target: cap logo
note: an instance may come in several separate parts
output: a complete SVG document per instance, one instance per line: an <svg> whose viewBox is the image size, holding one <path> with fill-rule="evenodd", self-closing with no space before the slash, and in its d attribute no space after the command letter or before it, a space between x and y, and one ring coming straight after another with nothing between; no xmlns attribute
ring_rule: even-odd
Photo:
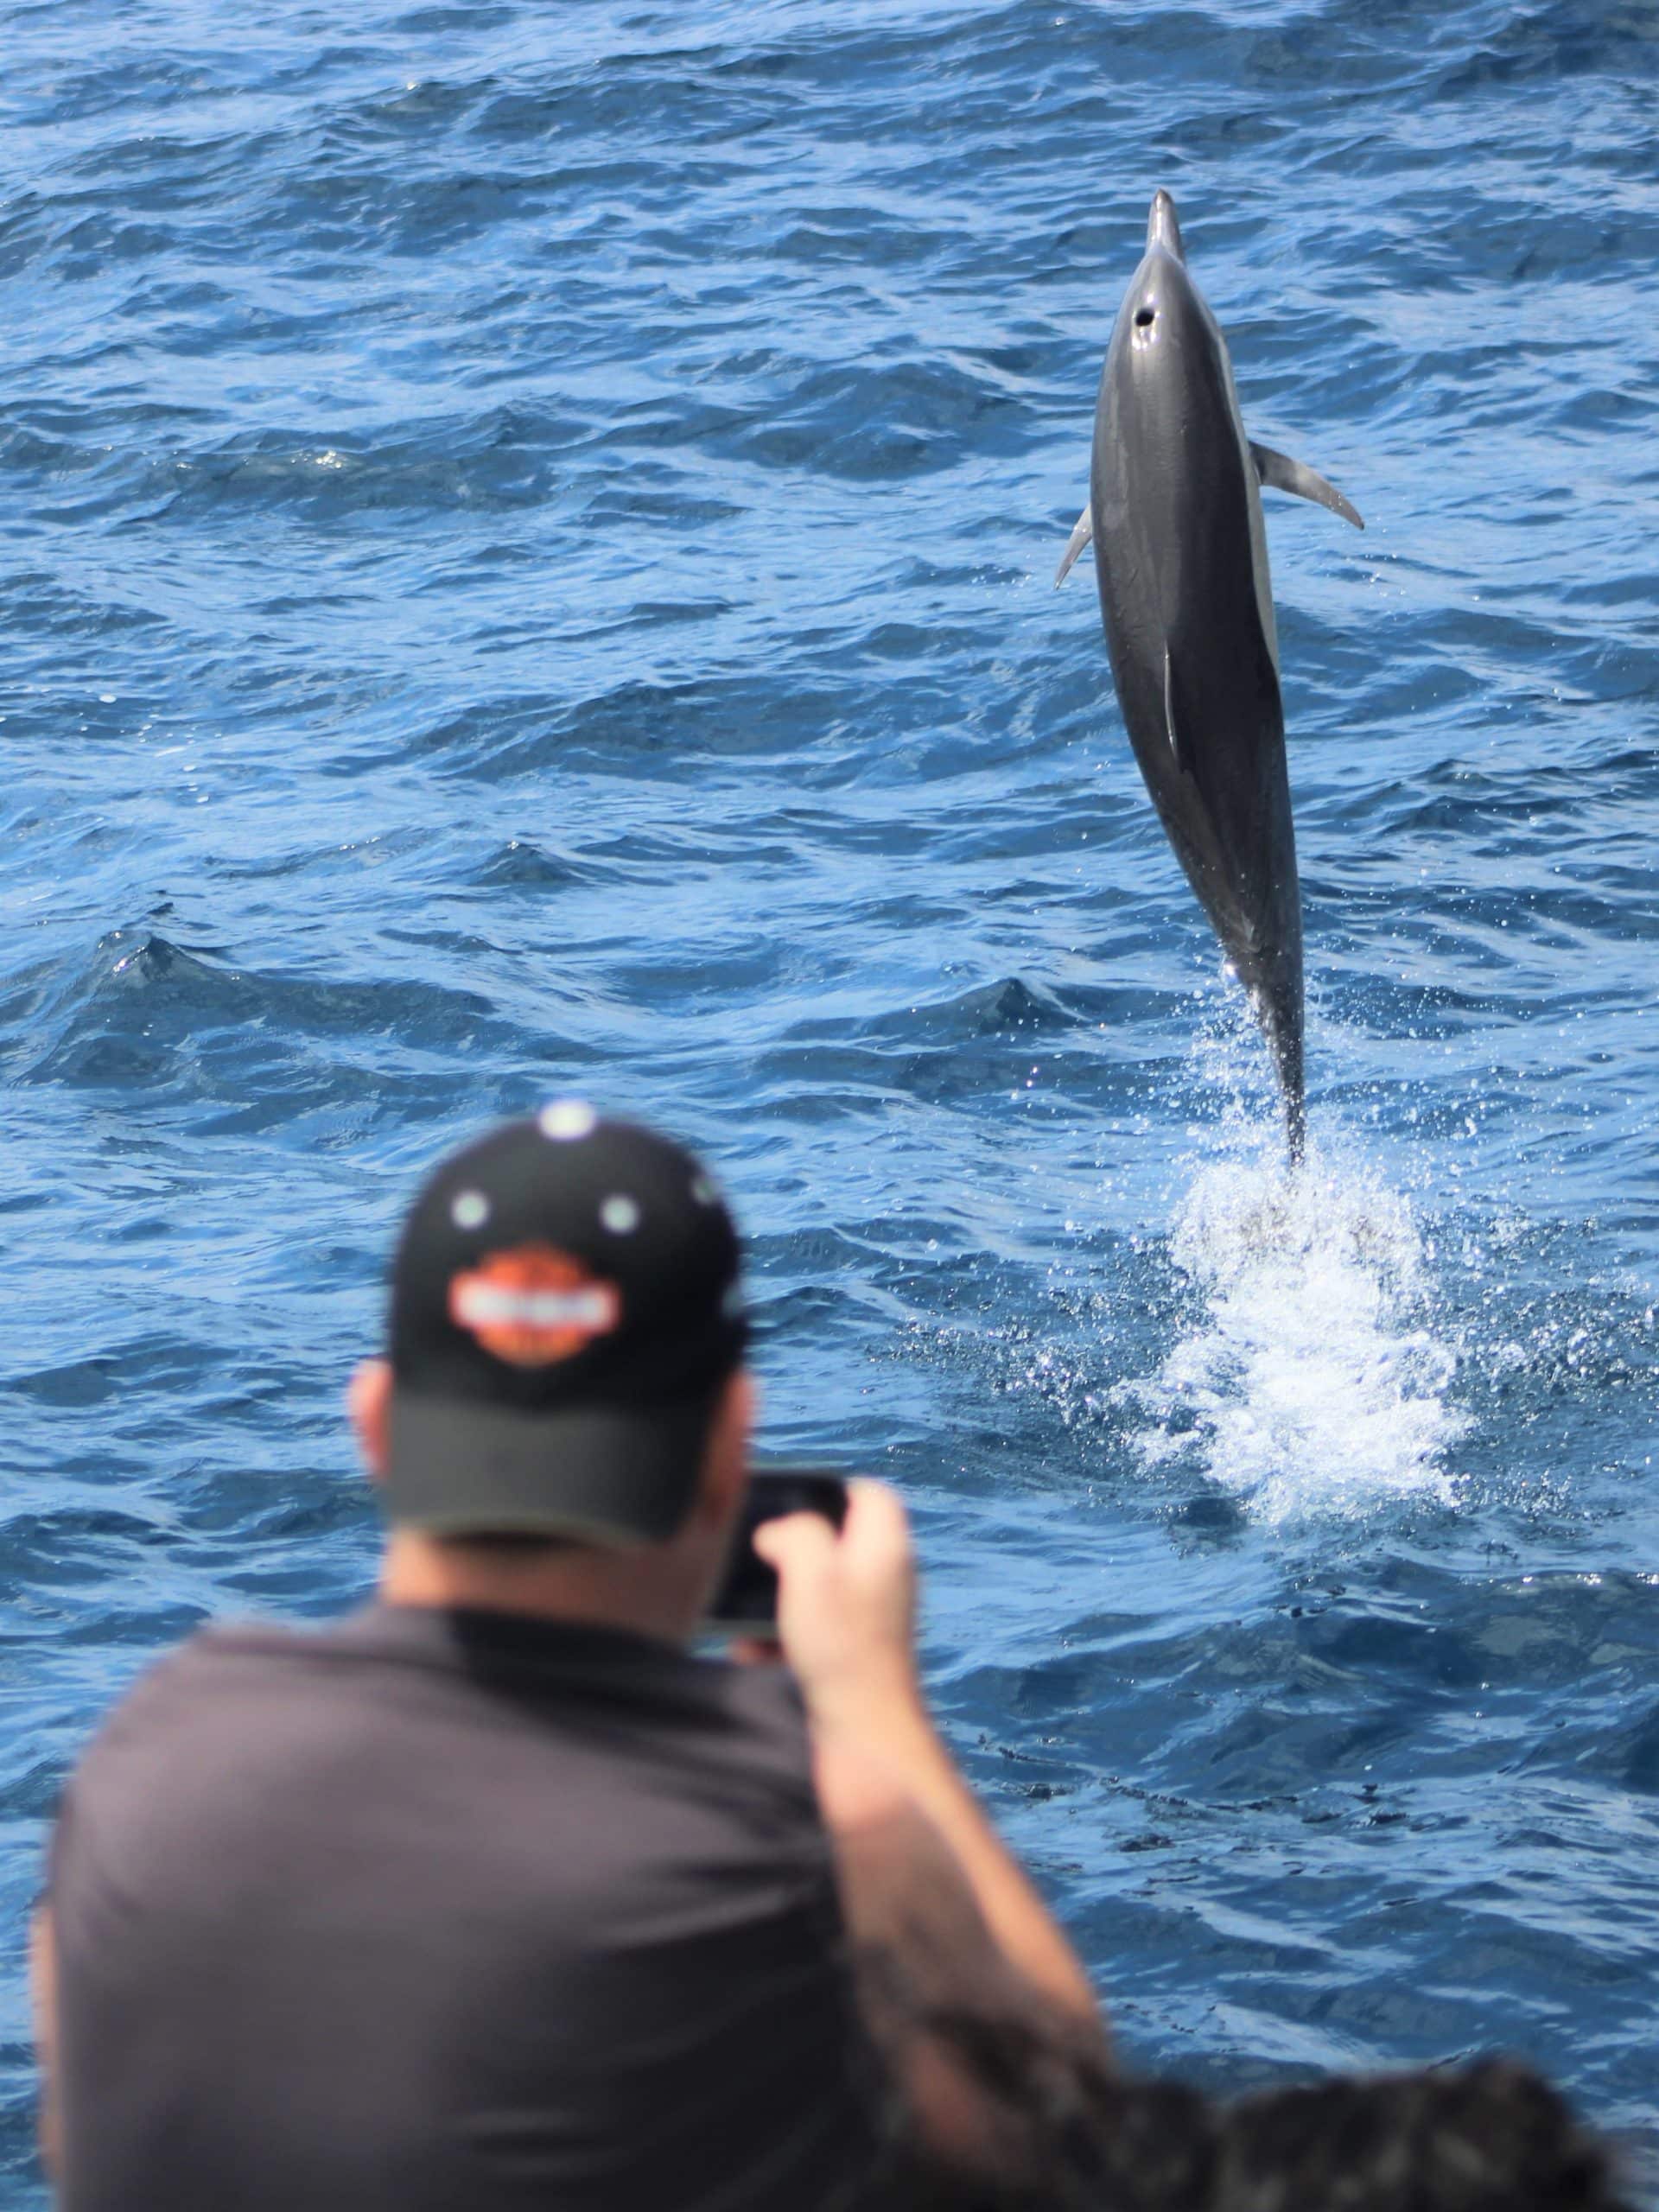
<svg viewBox="0 0 1659 2212"><path fill-rule="evenodd" d="M582 1262L545 1243L531 1243L486 1255L475 1266L454 1275L449 1286L448 1313L456 1325L472 1333L486 1352L517 1367L532 1368L554 1364L584 1350L596 1338L616 1330L623 1313L617 1287L593 1275Z"/></svg>

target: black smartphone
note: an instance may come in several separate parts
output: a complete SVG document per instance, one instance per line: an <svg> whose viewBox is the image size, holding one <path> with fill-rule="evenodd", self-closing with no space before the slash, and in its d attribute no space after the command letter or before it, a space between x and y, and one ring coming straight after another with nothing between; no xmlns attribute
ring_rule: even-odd
<svg viewBox="0 0 1659 2212"><path fill-rule="evenodd" d="M706 1627L741 1634L765 1634L775 1626L778 1589L776 1571L755 1553L752 1539L756 1529L765 1522L801 1511L817 1512L839 1530L847 1510L847 1486L843 1476L825 1469L796 1465L754 1467L724 1573L709 1609Z"/></svg>

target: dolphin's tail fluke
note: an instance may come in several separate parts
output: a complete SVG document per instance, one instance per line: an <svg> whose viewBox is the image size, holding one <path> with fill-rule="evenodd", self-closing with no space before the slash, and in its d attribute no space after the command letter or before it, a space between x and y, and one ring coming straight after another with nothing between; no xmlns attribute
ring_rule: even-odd
<svg viewBox="0 0 1659 2212"><path fill-rule="evenodd" d="M1285 1116L1287 1146L1292 1167L1300 1166L1306 1149L1306 1120L1302 1044L1300 1031L1287 1034L1270 1023L1268 1028L1268 1040L1281 1085Z"/></svg>
<svg viewBox="0 0 1659 2212"><path fill-rule="evenodd" d="M1287 1143L1290 1163L1293 1168L1299 1168L1302 1164L1306 1150L1306 1126L1305 1098L1300 1093L1294 1096L1287 1094L1285 1099Z"/></svg>
<svg viewBox="0 0 1659 2212"><path fill-rule="evenodd" d="M1263 1034L1278 1080L1284 1110L1287 1146L1293 1167L1300 1165L1305 1153L1306 1132L1303 1020L1300 974L1292 986L1276 990L1257 988L1249 992L1252 1008Z"/></svg>

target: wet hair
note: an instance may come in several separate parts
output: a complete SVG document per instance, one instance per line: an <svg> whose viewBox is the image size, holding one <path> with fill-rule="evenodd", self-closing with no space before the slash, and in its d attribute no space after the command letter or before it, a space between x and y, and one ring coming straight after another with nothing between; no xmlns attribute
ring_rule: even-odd
<svg viewBox="0 0 1659 2212"><path fill-rule="evenodd" d="M1182 2084L1116 2075L1098 2056L1064 2037L957 2012L932 2017L928 2025L998 2110L997 2137L1014 2150L995 2183L939 2179L925 2202L963 2212L1631 2212L1607 2147L1579 2123L1565 2100L1532 2069L1504 2059L1370 2078L1344 2077L1219 2103Z"/></svg>
<svg viewBox="0 0 1659 2212"><path fill-rule="evenodd" d="M1564 2099L1534 2070L1517 2063L1492 2059L1463 2068L1364 2080L1338 2080L1244 2100L1224 2112L1215 2200L1217 2212L1613 2212L1624 2203L1607 2150L1579 2124Z"/></svg>

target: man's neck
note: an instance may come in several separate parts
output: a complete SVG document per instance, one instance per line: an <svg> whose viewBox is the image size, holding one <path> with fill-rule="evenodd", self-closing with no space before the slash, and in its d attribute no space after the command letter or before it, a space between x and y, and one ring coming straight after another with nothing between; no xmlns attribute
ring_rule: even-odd
<svg viewBox="0 0 1659 2212"><path fill-rule="evenodd" d="M696 1593L687 1591L684 1577L654 1550L613 1554L584 1546L499 1554L444 1543L410 1529L395 1529L389 1533L378 1580L382 1600L394 1605L484 1610L571 1623L619 1628L677 1643L685 1642L696 1624Z"/></svg>

